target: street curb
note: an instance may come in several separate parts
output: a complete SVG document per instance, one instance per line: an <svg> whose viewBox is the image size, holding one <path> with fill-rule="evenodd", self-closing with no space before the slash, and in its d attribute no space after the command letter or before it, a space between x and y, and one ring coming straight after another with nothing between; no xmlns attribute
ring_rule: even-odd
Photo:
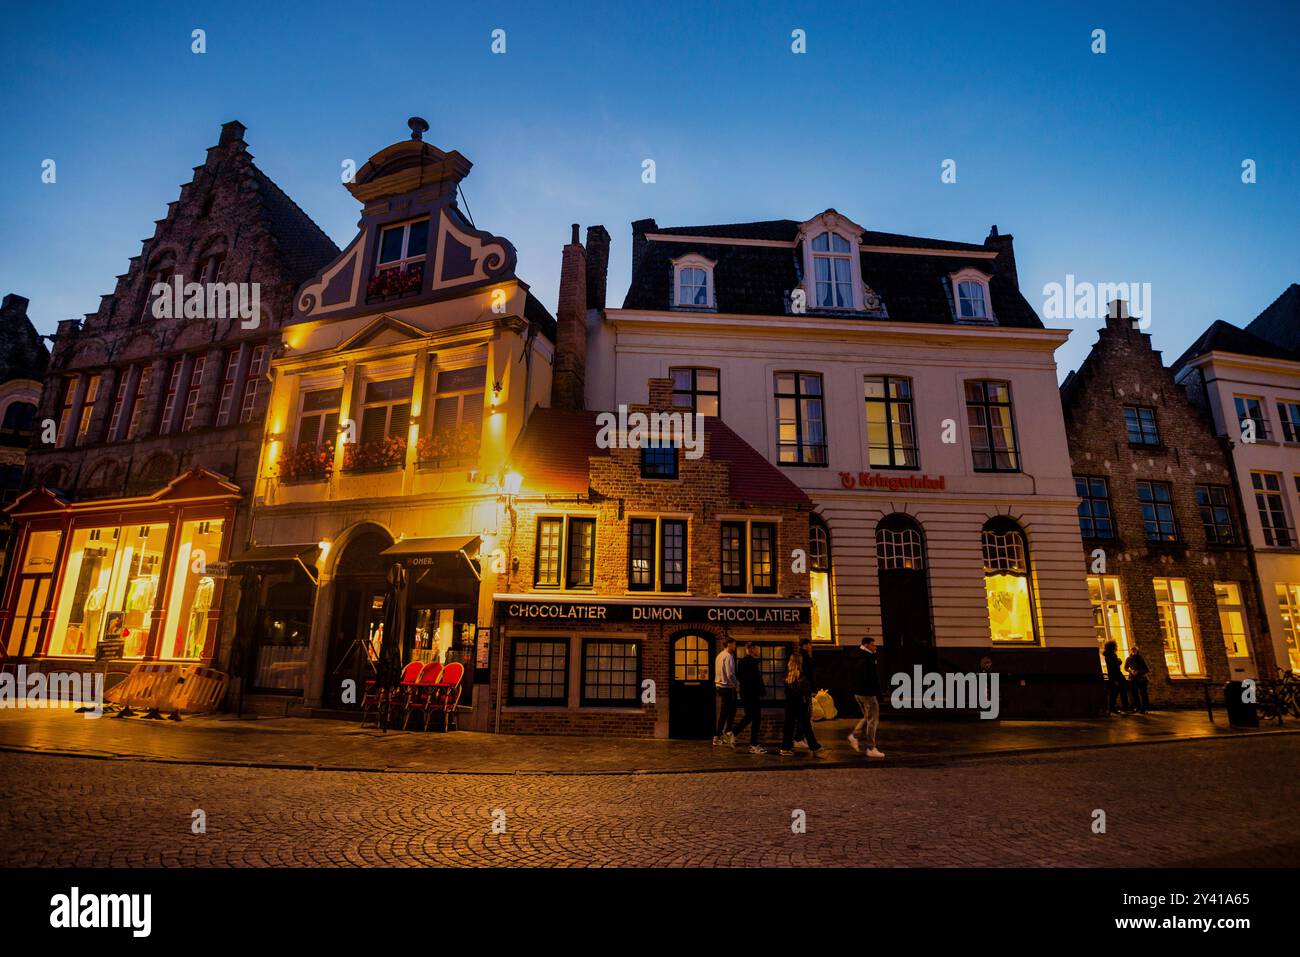
<svg viewBox="0 0 1300 957"><path fill-rule="evenodd" d="M802 771L855 768L862 769L897 767L937 767L963 761L1065 753L1113 748L1161 745L1189 742L1218 741L1300 734L1300 728L1250 731L1243 730L1228 737L1222 734L1185 735L1143 740L1000 749L937 755L915 755L878 761L813 759L792 763L717 766L696 768L579 770L493 770L442 768L408 768L393 766L332 765L286 762L241 761L217 759L184 759L159 756L59 750L0 744L0 752L67 758L204 767L224 767L267 770L361 773L416 774L433 775L571 777L636 776Z"/></svg>

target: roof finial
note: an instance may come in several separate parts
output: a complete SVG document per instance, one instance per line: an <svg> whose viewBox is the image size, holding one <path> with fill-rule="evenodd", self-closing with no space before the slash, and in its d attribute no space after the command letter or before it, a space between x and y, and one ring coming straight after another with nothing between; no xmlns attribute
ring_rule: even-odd
<svg viewBox="0 0 1300 957"><path fill-rule="evenodd" d="M411 130L411 139L418 141L423 141L423 134L430 129L429 123L424 119L418 116L414 116L409 118L407 122L408 126Z"/></svg>

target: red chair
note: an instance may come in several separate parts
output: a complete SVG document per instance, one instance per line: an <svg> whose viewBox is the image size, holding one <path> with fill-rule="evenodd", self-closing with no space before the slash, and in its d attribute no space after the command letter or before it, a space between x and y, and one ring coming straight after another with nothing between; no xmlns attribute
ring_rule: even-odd
<svg viewBox="0 0 1300 957"><path fill-rule="evenodd" d="M431 696L435 700L442 717L442 728L444 732L451 730L462 691L462 680L464 672L464 665L458 662L453 662L444 668L435 694Z"/></svg>
<svg viewBox="0 0 1300 957"><path fill-rule="evenodd" d="M375 679L367 680L362 705L362 726L366 726L368 714L372 713L377 727L381 708L392 707L393 697L405 694L405 687L411 685L417 680L423 665L419 662L410 662L403 670L399 687L393 690L392 695L386 695Z"/></svg>
<svg viewBox="0 0 1300 957"><path fill-rule="evenodd" d="M408 727L411 714L417 710L425 714L425 725L427 729L427 713L430 700L439 682L443 667L439 662L433 662L424 666L417 681L411 688L405 699L404 705L403 730Z"/></svg>

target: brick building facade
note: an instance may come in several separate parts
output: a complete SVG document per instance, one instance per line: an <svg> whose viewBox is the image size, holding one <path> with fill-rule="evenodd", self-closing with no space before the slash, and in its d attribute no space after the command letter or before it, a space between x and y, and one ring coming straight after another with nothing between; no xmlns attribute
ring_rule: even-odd
<svg viewBox="0 0 1300 957"><path fill-rule="evenodd" d="M510 534L502 539L504 573L498 576L490 703L494 727L503 732L598 734L689 738L711 736L714 711L713 664L725 636L761 643L769 707L780 705L785 656L792 641L808 633L810 608L808 570L790 557L808 551L810 499L721 421L707 419L698 459L677 448L658 458L626 433L611 448L601 441L597 412L558 408L536 410L516 447L512 460L523 483L510 505ZM651 380L648 404L628 406L627 414L673 411L671 379ZM771 734L779 717L770 707L763 718Z"/></svg>
<svg viewBox="0 0 1300 957"><path fill-rule="evenodd" d="M35 416L41 393L41 381L49 361L49 350L27 315L28 298L8 293L0 304L0 505L8 505L21 491L27 451L31 444L35 428ZM0 572L6 567L13 527L7 515L0 514Z"/></svg>
<svg viewBox="0 0 1300 957"><path fill-rule="evenodd" d="M37 415L38 441L28 457L27 491L11 508L24 553L8 582L0 626L8 656L91 659L104 638L125 639L109 656L213 661L221 656L223 604L236 597L225 587L221 563L246 533L248 495L257 467L267 395L267 373L298 284L339 252L333 243L254 162L239 122L229 122L174 202L95 312L59 324ZM159 282L186 293L162 301Z"/></svg>
<svg viewBox="0 0 1300 957"><path fill-rule="evenodd" d="M1120 302L1079 370L1068 375L1061 389L1071 461L1080 498L1081 565L1088 579L1099 646L1115 639L1122 659L1135 643L1150 667L1150 695L1153 707L1202 704L1205 684L1253 676L1269 666L1267 647L1260 642L1259 607L1248 558L1240 503L1226 450L1211 423L1187 398L1151 344Z"/></svg>

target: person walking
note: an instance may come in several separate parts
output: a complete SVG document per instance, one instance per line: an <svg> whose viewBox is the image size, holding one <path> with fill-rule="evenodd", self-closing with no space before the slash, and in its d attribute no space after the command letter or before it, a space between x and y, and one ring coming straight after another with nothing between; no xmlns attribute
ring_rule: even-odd
<svg viewBox="0 0 1300 957"><path fill-rule="evenodd" d="M808 636L798 640L797 649L802 661L802 684L804 695L802 722L802 731L796 742L807 747L815 757L820 755L824 748L818 743L813 727L812 710L813 698L817 691L816 677L812 649L812 641Z"/></svg>
<svg viewBox="0 0 1300 957"><path fill-rule="evenodd" d="M747 643L745 656L737 661L737 672L740 700L744 710L744 716L734 729L735 736L741 734L746 727L750 727L750 739L749 752L755 754L767 753L767 749L759 745L761 719L762 701L766 691L761 670L759 645L752 641Z"/></svg>
<svg viewBox="0 0 1300 957"><path fill-rule="evenodd" d="M1127 690L1127 683L1125 679L1122 665L1117 653L1117 644L1113 639L1105 643L1103 651L1103 658L1106 670L1106 679L1109 695L1109 709L1113 714L1116 710L1117 697L1122 706L1120 711L1126 712L1130 710Z"/></svg>
<svg viewBox="0 0 1300 957"><path fill-rule="evenodd" d="M1132 693L1132 703L1135 710L1140 713L1145 714L1149 709L1149 667L1140 653L1138 646L1134 645L1124 663L1124 669L1128 675Z"/></svg>
<svg viewBox="0 0 1300 957"><path fill-rule="evenodd" d="M877 732L882 694L874 636L866 635L861 640L856 659L853 663L853 692L855 700L864 714L848 736L848 741L855 750L862 750L869 758L880 759L885 755L877 749ZM860 736L865 734L866 749L860 748Z"/></svg>
<svg viewBox="0 0 1300 957"><path fill-rule="evenodd" d="M718 703L718 716L712 744L716 746L722 744L734 745L735 737L732 727L736 711L737 693L739 686L736 672L735 639L727 636L723 642L723 647L717 656L715 662L715 686Z"/></svg>

